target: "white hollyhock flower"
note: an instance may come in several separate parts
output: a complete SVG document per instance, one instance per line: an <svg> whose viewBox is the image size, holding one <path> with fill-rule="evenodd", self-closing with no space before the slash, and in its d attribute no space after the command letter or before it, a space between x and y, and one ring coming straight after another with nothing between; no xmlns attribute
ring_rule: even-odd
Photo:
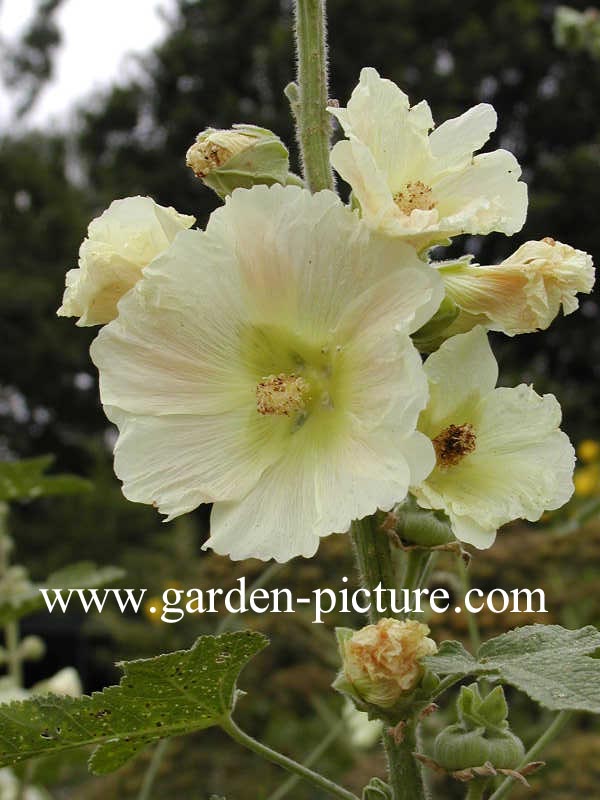
<svg viewBox="0 0 600 800"><path fill-rule="evenodd" d="M516 252L497 266L479 266L466 260L440 267L448 297L464 312L457 321L456 325L465 325L470 317L475 325L479 321L490 329L513 335L548 328L562 307L565 315L572 313L579 307L577 292L589 293L594 285L595 271L589 254L547 237L540 241L527 241Z"/></svg>
<svg viewBox="0 0 600 800"><path fill-rule="evenodd" d="M515 388L495 388L498 374L497 364L483 328L479 327L447 340L424 364L430 386L430 400L419 421L419 427L433 442L436 453L436 468L413 492L422 507L443 510L448 514L456 537L481 549L491 545L500 526L514 519L538 520L544 511L557 509L571 498L573 490L574 451L566 435L560 430L561 410L556 398L549 394L540 397L530 386L522 385Z"/></svg>
<svg viewBox="0 0 600 800"><path fill-rule="evenodd" d="M172 208L158 205L151 198L137 196L114 201L101 215L90 223L87 237L81 245L79 253L79 268L70 270L66 276L66 288L61 306L56 313L60 316L79 316L77 326L91 326L105 323L116 318L118 300L134 286L141 276L142 269L169 246L179 231L189 228L195 223L195 217L180 214Z"/></svg>
<svg viewBox="0 0 600 800"><path fill-rule="evenodd" d="M527 186L518 180L521 170L514 156L504 149L474 156L474 152L482 147L496 127L497 117L493 107L487 104L479 104L457 118L448 120L430 133L434 125L430 109L425 100L410 108L408 96L393 82L381 78L374 68L364 68L346 108L328 108L340 122L348 138L335 144L331 154L331 161L338 174L351 185L354 196L368 225L388 235L410 238L412 244L421 249L459 234L485 234L496 230L510 235L521 229L527 216Z"/></svg>
<svg viewBox="0 0 600 800"><path fill-rule="evenodd" d="M118 317L102 329L91 350L99 370L102 402L120 432L115 452L115 469L128 499L153 504L171 519L204 503L214 503L208 546L235 559L254 557L284 561L296 555L313 556L321 536L347 530L352 520L391 506L405 495L410 481L422 480L435 463L431 441L415 430L418 415L427 402L427 383L420 358L407 335L432 315L439 303L444 289L436 271L421 262L411 247L392 239L376 237L329 191L313 195L299 188L257 186L249 190L236 190L210 219L206 232L185 231L145 270L142 280L121 300Z"/></svg>

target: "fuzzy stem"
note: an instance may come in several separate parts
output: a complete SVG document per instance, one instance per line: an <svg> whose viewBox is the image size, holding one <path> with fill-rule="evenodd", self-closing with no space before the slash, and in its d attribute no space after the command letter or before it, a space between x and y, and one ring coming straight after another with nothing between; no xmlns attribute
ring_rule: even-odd
<svg viewBox="0 0 600 800"><path fill-rule="evenodd" d="M235 741L269 761L299 776L314 786L341 800L358 800L356 795L305 766L272 749L241 730L229 716L221 721L221 727Z"/></svg>
<svg viewBox="0 0 600 800"><path fill-rule="evenodd" d="M295 111L304 175L308 189L313 192L335 188L329 159L331 133L331 119L326 109L328 98L328 78L325 9L325 0L296 0L296 43L298 70L298 87Z"/></svg>
<svg viewBox="0 0 600 800"><path fill-rule="evenodd" d="M390 543L386 533L382 531L375 515L353 523L351 531L354 548L364 588L371 591L380 583L384 589L396 589L396 577L390 550ZM389 780L393 794L393 800L424 800L426 796L421 766L413 756L416 746L416 721L410 721L405 727L401 736L395 737L393 732L388 729L384 732L383 741L388 760L389 772ZM377 611L375 604L371 601L370 622L376 622L378 618L386 615Z"/></svg>

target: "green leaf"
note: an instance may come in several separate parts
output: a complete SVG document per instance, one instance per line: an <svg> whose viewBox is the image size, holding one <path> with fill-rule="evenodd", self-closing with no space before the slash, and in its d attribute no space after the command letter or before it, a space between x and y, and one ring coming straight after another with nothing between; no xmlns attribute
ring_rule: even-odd
<svg viewBox="0 0 600 800"><path fill-rule="evenodd" d="M483 643L475 660L458 642L444 642L437 654L423 660L437 675L486 675L495 677L520 689L541 705L553 710L576 710L600 713L600 660L591 656L600 649L600 632L591 626L574 631L555 625L532 625L519 628Z"/></svg>
<svg viewBox="0 0 600 800"><path fill-rule="evenodd" d="M230 714L237 698L236 681L245 664L268 644L266 637L259 632L240 631L217 636L201 636L191 649L119 664L124 674L119 684L92 695L74 699L49 695L0 706L0 766L12 765L25 759L52 754L86 745L98 745L90 760L90 770L97 775L116 770L146 746L163 738L195 731L217 725Z"/></svg>
<svg viewBox="0 0 600 800"><path fill-rule="evenodd" d="M91 483L77 476L65 474L47 476L43 474L50 468L54 460L54 456L44 456L36 458L14 461L8 461L0 462L0 501L30 500L45 496L58 495L69 495L81 493L91 489Z"/></svg>
<svg viewBox="0 0 600 800"><path fill-rule="evenodd" d="M98 566L92 562L80 562L68 566L50 575L45 583L37 585L24 582L22 587L16 591L9 587L11 591L5 592L0 589L0 626L10 621L19 619L46 607L44 599L40 592L40 588L61 589L79 588L86 589L103 587L124 577L125 571L120 568L112 566Z"/></svg>

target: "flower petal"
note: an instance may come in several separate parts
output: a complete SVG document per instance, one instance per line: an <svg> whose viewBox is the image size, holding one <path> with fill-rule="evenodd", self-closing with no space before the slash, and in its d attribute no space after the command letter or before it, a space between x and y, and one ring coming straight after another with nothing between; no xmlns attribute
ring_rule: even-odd
<svg viewBox="0 0 600 800"><path fill-rule="evenodd" d="M115 408L107 407L107 416L118 426L120 434L115 450L115 472L123 482L123 493L131 501L152 504L171 519L192 510L202 503L241 498L255 485L263 471L279 457L283 433L283 425L273 425L281 420L266 420L251 409L220 414L191 417L181 414L166 416L134 416Z"/></svg>
<svg viewBox="0 0 600 800"><path fill-rule="evenodd" d="M495 129L497 124L497 115L492 105L482 103L470 109L457 118L448 120L433 130L429 137L432 155L441 160L446 170L458 167L471 160L473 153L481 148Z"/></svg>
<svg viewBox="0 0 600 800"><path fill-rule="evenodd" d="M492 351L484 328L479 326L467 333L458 335L446 340L436 352L429 356L425 364L425 371L429 380L430 399L427 409L422 416L418 426L433 438L445 427L450 424L462 424L470 421L469 414L480 398L493 390L498 379L498 367Z"/></svg>

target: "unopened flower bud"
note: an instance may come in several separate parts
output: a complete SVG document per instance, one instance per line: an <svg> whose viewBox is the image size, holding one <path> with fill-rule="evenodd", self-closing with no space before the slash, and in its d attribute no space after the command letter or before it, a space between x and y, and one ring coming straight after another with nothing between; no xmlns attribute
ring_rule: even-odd
<svg viewBox="0 0 600 800"><path fill-rule="evenodd" d="M343 677L352 691L365 703L387 709L394 707L402 697L411 694L418 686L425 672L421 659L437 652L437 644L427 636L429 629L426 625L413 620L399 621L395 619L385 618L356 632L341 629L338 634L343 663Z"/></svg>
<svg viewBox="0 0 600 800"><path fill-rule="evenodd" d="M114 201L104 213L89 224L87 237L79 249L79 267L66 273L66 288L61 306L57 312L58 316L79 316L77 326L90 326L107 323L117 316L117 304L121 297L133 287L142 276L142 270L156 257L166 250L179 232L192 226L196 219L192 216L179 214L175 209L158 205L151 198L137 196Z"/></svg>
<svg viewBox="0 0 600 800"><path fill-rule="evenodd" d="M230 194L235 188L249 188L257 184L271 185L277 183L286 185L290 180L288 151L279 138L269 130L255 126L238 124L227 130L209 128L199 134L195 142L187 151L186 162L196 175L222 198Z"/></svg>
<svg viewBox="0 0 600 800"><path fill-rule="evenodd" d="M526 242L512 255L498 265L480 266L465 260L439 267L448 297L462 312L445 332L445 336L468 331L478 323L491 330L500 331L510 336L547 329L562 308L565 315L572 313L578 308L577 292L589 293L594 286L595 274L591 255L549 238Z"/></svg>
<svg viewBox="0 0 600 800"><path fill-rule="evenodd" d="M38 661L44 657L46 650L46 646L43 640L39 636L31 635L23 638L19 645L19 655L24 659L34 661Z"/></svg>
<svg viewBox="0 0 600 800"><path fill-rule="evenodd" d="M46 694L48 693L62 696L77 697L83 693L83 689L80 677L76 669L72 667L65 667L57 672L54 676L44 681L37 684L32 688L32 692L37 695Z"/></svg>
<svg viewBox="0 0 600 800"><path fill-rule="evenodd" d="M434 757L438 764L449 771L456 771L479 767L489 763L497 769L514 769L519 766L525 752L523 744L519 738L511 732L507 721L508 709L502 687L496 687L486 697L482 697L476 683L469 687L462 687L457 704L459 722L446 728L437 736L434 746Z"/></svg>

